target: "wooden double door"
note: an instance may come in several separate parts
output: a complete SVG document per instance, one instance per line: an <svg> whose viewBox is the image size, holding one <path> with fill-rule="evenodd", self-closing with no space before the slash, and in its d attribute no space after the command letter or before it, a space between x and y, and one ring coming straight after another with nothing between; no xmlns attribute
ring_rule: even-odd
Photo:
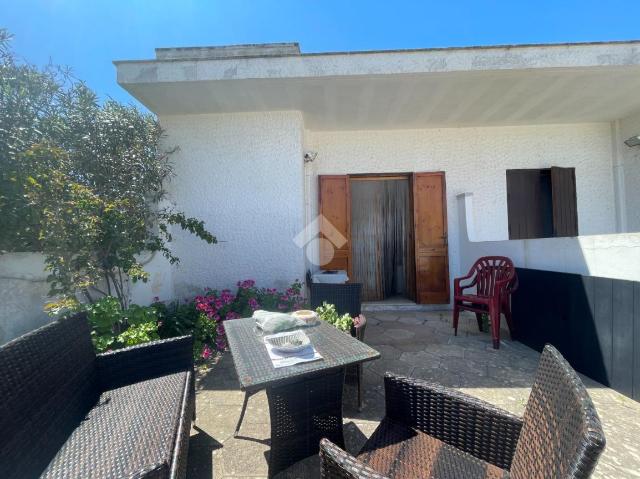
<svg viewBox="0 0 640 479"><path fill-rule="evenodd" d="M410 182L410 201L413 217L413 229L409 232L414 246L414 257L415 291L410 292L418 304L445 304L449 302L448 244L445 176L443 171L442 172L414 173L406 175ZM347 271L350 277L353 277L353 264L352 249L350 175L320 175L319 183L320 236L331 241L321 241L320 259L321 269L342 269ZM331 240L337 230L347 241L337 246ZM327 235L322 232L332 232Z"/></svg>

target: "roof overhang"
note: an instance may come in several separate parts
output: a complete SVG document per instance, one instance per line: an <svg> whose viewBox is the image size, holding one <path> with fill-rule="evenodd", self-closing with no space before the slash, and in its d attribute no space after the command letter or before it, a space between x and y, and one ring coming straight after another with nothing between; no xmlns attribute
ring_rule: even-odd
<svg viewBox="0 0 640 479"><path fill-rule="evenodd" d="M610 43L485 47L345 53L300 54L289 48L280 52L273 49L263 55L210 57L201 49L190 49L198 53L191 59L189 49L179 49L179 55L166 54L167 50L160 50L156 60L116 62L118 83L157 115L221 113L278 110L297 110L303 113L307 128L321 130L411 128L591 122L610 121L628 116L640 109L640 42L615 42Z"/></svg>

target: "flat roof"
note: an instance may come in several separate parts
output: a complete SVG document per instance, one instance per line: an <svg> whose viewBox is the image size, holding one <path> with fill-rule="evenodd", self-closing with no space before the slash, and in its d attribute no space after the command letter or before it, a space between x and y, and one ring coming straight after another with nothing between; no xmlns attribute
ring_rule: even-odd
<svg viewBox="0 0 640 479"><path fill-rule="evenodd" d="M302 53L297 43L288 43L168 48L156 49L156 59L115 61L118 83L152 111L160 115L221 113L278 110L297 110L302 112L309 129L337 129L408 128L610 121L640 111L640 40L627 41L456 47L396 50Z"/></svg>

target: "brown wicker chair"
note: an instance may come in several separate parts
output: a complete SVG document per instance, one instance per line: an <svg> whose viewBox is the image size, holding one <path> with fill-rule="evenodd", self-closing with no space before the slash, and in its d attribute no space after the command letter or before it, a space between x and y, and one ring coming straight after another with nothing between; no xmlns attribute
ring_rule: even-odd
<svg viewBox="0 0 640 479"><path fill-rule="evenodd" d="M580 379L556 349L547 345L543 352L524 416L520 418L465 394L423 381L389 374L385 374L386 416L357 456L353 457L324 438L320 444L322 478L362 478L373 479L415 477L438 479L508 478L516 479L588 478L605 446L605 439L597 413Z"/></svg>
<svg viewBox="0 0 640 479"><path fill-rule="evenodd" d="M39 477L55 479L88 477L97 478L185 478L186 464L191 421L195 414L195 396L191 337L171 338L95 356L86 319L81 315L54 322L8 343L0 349L0 477L22 479Z"/></svg>

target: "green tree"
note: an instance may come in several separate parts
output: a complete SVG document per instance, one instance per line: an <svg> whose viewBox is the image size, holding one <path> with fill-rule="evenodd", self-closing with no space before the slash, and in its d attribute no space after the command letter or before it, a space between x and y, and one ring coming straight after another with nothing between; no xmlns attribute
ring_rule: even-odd
<svg viewBox="0 0 640 479"><path fill-rule="evenodd" d="M163 132L154 116L109 99L101 104L94 92L64 69L51 65L41 68L18 60L9 47L10 34L0 29L0 215L3 224L0 230L0 251L42 251L45 255L52 295L60 296L64 305L80 291L90 303L102 295L115 295L124 310L128 307L127 279L146 281L147 275L137 258L143 251L160 252L172 263L179 261L168 246L172 239L170 231L172 225L187 231L211 244L217 240L205 227L204 223L166 205L165 188L173 173L169 158L176 148L161 148Z"/></svg>

